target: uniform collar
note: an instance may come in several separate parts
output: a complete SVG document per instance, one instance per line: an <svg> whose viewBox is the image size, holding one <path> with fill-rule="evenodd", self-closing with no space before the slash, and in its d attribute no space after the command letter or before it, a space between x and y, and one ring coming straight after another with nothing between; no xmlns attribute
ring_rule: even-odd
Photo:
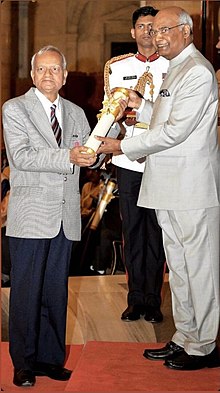
<svg viewBox="0 0 220 393"><path fill-rule="evenodd" d="M144 55L138 52L137 52L135 56L137 59L143 62L152 62L158 59L160 55L159 54L158 52L153 53L153 54L148 57L147 57Z"/></svg>

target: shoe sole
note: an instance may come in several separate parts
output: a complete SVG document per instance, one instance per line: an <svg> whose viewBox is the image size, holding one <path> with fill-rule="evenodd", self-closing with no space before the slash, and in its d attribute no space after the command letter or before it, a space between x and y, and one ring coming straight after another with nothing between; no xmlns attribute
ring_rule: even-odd
<svg viewBox="0 0 220 393"><path fill-rule="evenodd" d="M216 368L220 367L220 362L216 362L218 363L213 363L201 365L197 367L189 368L191 367L185 368L187 367L179 367L164 363L164 365L168 368L173 369L171 370L186 371L192 371L201 369L206 368Z"/></svg>
<svg viewBox="0 0 220 393"><path fill-rule="evenodd" d="M51 375L45 372L35 371L34 370L34 375L40 377L46 376L47 377L54 380L65 381L69 380L71 376L71 374L65 377L61 378L57 377L53 375Z"/></svg>
<svg viewBox="0 0 220 393"><path fill-rule="evenodd" d="M19 384L13 381L13 384L19 387L25 387L34 386L35 382L31 382L27 381L21 384Z"/></svg>
<svg viewBox="0 0 220 393"><path fill-rule="evenodd" d="M146 321L150 323L156 324L159 323L163 322L163 318L162 320L155 321L157 320L148 320L145 318L144 317L145 321Z"/></svg>
<svg viewBox="0 0 220 393"><path fill-rule="evenodd" d="M140 319L145 316L143 315L145 314L141 314L139 315L135 316L137 317L130 318L121 316L121 320L124 321L129 321L127 322L131 321L135 321Z"/></svg>
<svg viewBox="0 0 220 393"><path fill-rule="evenodd" d="M160 361L164 361L169 360L175 358L175 356L179 355L183 350L182 348L182 350L176 351L172 354L159 358L149 356L147 353L145 355L145 351L143 355L143 356L149 360Z"/></svg>
<svg viewBox="0 0 220 393"><path fill-rule="evenodd" d="M21 386L25 387L34 386L34 383L26 382L21 385Z"/></svg>
<svg viewBox="0 0 220 393"><path fill-rule="evenodd" d="M127 317L122 317L121 315L121 320L126 322L135 321L141 319L143 317L144 317L145 314L140 313L140 315L135 318L132 319Z"/></svg>
<svg viewBox="0 0 220 393"><path fill-rule="evenodd" d="M154 361L164 361L168 358L166 358L162 357L164 358L159 358L151 357L147 355L143 354L144 357L149 360Z"/></svg>

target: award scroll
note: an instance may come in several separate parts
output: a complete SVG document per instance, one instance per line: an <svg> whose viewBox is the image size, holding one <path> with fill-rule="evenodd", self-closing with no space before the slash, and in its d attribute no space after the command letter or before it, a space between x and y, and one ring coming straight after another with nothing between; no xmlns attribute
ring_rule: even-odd
<svg viewBox="0 0 220 393"><path fill-rule="evenodd" d="M105 137L120 111L120 107L119 100L123 99L128 102L129 96L128 91L124 88L116 88L113 95L107 100L103 102L103 107L100 112L102 112L98 115L99 119L98 122L93 130L86 143L85 142L85 147L88 147L88 153L96 152L100 146L101 142L96 139L95 136L100 136Z"/></svg>

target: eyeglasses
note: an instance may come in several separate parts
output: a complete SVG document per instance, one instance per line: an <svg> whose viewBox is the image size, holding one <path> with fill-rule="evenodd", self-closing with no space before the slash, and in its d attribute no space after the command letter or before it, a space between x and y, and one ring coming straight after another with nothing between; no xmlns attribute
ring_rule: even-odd
<svg viewBox="0 0 220 393"><path fill-rule="evenodd" d="M59 74L62 68L60 65L55 65L47 67L42 65L37 67L36 66L35 71L39 74L43 74L48 70L53 74Z"/></svg>
<svg viewBox="0 0 220 393"><path fill-rule="evenodd" d="M182 23L171 27L162 27L157 30L150 30L149 34L153 37L159 34L165 34L169 32L170 30L180 26L184 25L186 24Z"/></svg>

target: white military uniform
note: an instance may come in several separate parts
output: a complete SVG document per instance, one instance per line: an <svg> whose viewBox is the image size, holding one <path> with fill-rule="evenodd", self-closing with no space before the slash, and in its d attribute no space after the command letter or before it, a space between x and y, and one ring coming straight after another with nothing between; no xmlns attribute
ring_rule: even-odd
<svg viewBox="0 0 220 393"><path fill-rule="evenodd" d="M133 90L139 79L147 69L153 76L154 92L152 97L150 93L150 86L146 85L144 96L143 98L155 101L159 93L159 90L166 74L169 62L166 58L158 57L155 53L147 59L146 57L138 53L137 54L112 63L111 66L111 73L109 76L109 84L111 89L115 87L125 87ZM126 155L113 156L112 161L116 166L135 171L142 172L144 171L144 162L140 163L137 161L132 161L128 159ZM125 139L136 135L144 130L143 128L139 129L132 126L127 126L124 122L123 124L126 129ZM149 110L149 123L151 114Z"/></svg>
<svg viewBox="0 0 220 393"><path fill-rule="evenodd" d="M124 244L124 259L128 276L128 294L127 298L128 306L139 306L143 307L144 311L149 312L149 308L159 309L161 302L161 288L163 280L163 276L165 257L163 248L161 227L159 227L154 209L147 209L137 206L137 201L143 173L144 169L144 158L141 162L129 160L127 156L123 154L117 156L113 156L112 161L117 167L117 177L119 193L120 210L122 218L122 225ZM105 87L107 95L113 87L122 87L137 90L147 99L154 102L159 93L160 87L166 74L169 62L155 53L148 58L138 53L136 54L124 55L110 60L110 68L109 76L105 71ZM133 136L146 131L146 128L139 128L127 125L126 119L123 123L126 130L125 139L129 139ZM139 88L145 72L148 72L147 76L149 84L145 84L145 90ZM150 107L145 116L144 122L150 123L152 109ZM138 113L136 113L136 121L138 121Z"/></svg>

